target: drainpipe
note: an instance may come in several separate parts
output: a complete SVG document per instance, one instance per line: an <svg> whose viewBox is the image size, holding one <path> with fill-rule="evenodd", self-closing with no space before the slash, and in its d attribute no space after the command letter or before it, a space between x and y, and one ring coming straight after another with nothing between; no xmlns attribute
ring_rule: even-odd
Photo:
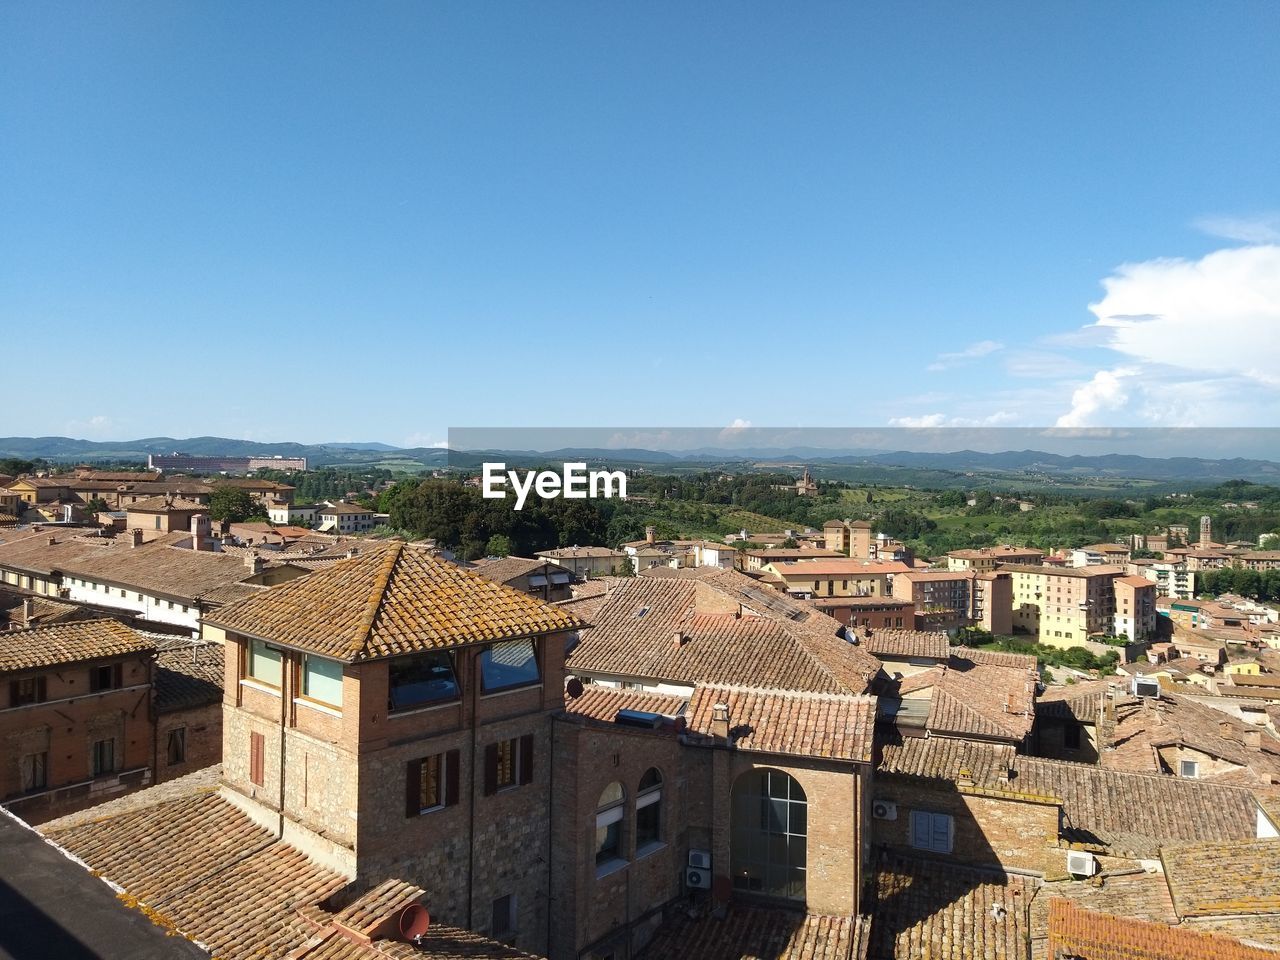
<svg viewBox="0 0 1280 960"><path fill-rule="evenodd" d="M281 649L281 722L278 764L279 763L278 779L279 783L278 802L278 837L283 838L285 798L286 740L288 714L288 705L292 697L293 686L296 679L293 654Z"/></svg>
<svg viewBox="0 0 1280 960"><path fill-rule="evenodd" d="M474 885L474 858L475 848L474 841L476 806L476 772L480 762L477 755L478 737L478 707L480 684L478 662L484 648L472 652L466 681L472 685L471 747L471 770L469 795L468 864L467 924L468 930L474 930L473 917Z"/></svg>

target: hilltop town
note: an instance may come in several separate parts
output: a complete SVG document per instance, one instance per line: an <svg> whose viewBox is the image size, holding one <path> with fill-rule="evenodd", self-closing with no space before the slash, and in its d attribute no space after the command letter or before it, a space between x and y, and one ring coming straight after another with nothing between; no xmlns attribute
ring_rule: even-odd
<svg viewBox="0 0 1280 960"><path fill-rule="evenodd" d="M636 478L634 503L595 513L582 504L539 506L518 526L484 508L466 471L421 478L316 475L305 460L158 459L144 468L32 465L0 478L0 804L0 840L17 849L37 836L74 857L48 867L59 894L116 885L102 917L141 910L175 944L221 958L758 958L1268 958L1280 950L1280 557L1269 528L1250 540L1215 536L1215 521L1234 531L1272 526L1277 491L1247 485L1192 523L1169 519L1202 491L1094 509L1094 524L1010 540L1008 518L1075 510L1032 495L855 489L811 476ZM969 545L932 553L929 534L946 509ZM118 955L144 955L146 932L124 926ZM817 525L793 521L849 508Z"/></svg>

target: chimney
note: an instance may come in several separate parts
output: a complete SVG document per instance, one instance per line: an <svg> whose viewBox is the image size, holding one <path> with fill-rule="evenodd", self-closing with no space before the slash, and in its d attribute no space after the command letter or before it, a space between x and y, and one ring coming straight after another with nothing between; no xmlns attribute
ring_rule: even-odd
<svg viewBox="0 0 1280 960"><path fill-rule="evenodd" d="M656 542L656 527L652 525L647 525L645 528L645 541L647 545L654 545Z"/></svg>
<svg viewBox="0 0 1280 960"><path fill-rule="evenodd" d="M263 559L254 552L248 552L245 557L245 565L251 575L255 575L260 574L263 570Z"/></svg>
<svg viewBox="0 0 1280 960"><path fill-rule="evenodd" d="M22 606L22 610L23 622L25 626L30 626L34 615L34 600L31 598L24 598Z"/></svg>
<svg viewBox="0 0 1280 960"><path fill-rule="evenodd" d="M191 517L192 549L196 551L208 550L210 546L209 542L211 530L210 520L207 515L197 514Z"/></svg>
<svg viewBox="0 0 1280 960"><path fill-rule="evenodd" d="M130 546L135 548L141 545L143 541L143 531L139 528L130 529Z"/></svg>
<svg viewBox="0 0 1280 960"><path fill-rule="evenodd" d="M673 640L675 648L678 649L682 647L687 639L682 630L678 629L674 631Z"/></svg>
<svg viewBox="0 0 1280 960"><path fill-rule="evenodd" d="M726 703L715 703L713 707L713 714L711 722L711 732L714 737L721 740L728 741L729 735L729 709Z"/></svg>
<svg viewBox="0 0 1280 960"><path fill-rule="evenodd" d="M351 546L346 553L346 558L353 558L359 554L359 546Z"/></svg>
<svg viewBox="0 0 1280 960"><path fill-rule="evenodd" d="M1261 730L1254 728L1248 728L1244 730L1242 739L1245 746L1251 749L1261 749Z"/></svg>
<svg viewBox="0 0 1280 960"><path fill-rule="evenodd" d="M55 536L48 536L47 539L47 543L50 547L54 545L58 542Z"/></svg>

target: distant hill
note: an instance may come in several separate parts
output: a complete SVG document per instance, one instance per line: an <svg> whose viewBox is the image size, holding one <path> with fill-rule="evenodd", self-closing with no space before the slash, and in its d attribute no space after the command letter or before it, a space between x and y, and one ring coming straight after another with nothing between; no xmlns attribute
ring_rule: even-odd
<svg viewBox="0 0 1280 960"><path fill-rule="evenodd" d="M1054 454L1033 450L986 453L969 450L940 453L905 451L864 451L843 453L815 448L730 450L710 448L675 453L642 449L566 448L548 451L518 450L451 451L441 448L399 448L379 442L339 442L324 444L272 443L206 436L190 438L153 437L126 441L95 441L62 437L0 437L0 457L39 458L62 462L115 460L145 462L148 454L185 453L200 456L304 456L313 467L375 465L388 469L420 470L446 466L477 470L484 461L504 461L513 467L576 461L615 466L686 471L694 469L798 469L800 464L812 466L819 475L849 477L863 474L880 482L963 484L967 475L999 476L1005 483L1036 480L1063 481L1124 478L1166 483L1213 483L1236 479L1280 485L1280 462L1242 458L1211 459L1188 457L1159 458L1120 454L1090 456ZM894 471L920 471L919 478L895 478Z"/></svg>

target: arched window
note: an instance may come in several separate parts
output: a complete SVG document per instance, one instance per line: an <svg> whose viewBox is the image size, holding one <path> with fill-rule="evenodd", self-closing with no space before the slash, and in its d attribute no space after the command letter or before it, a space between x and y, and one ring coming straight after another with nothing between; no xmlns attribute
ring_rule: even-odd
<svg viewBox="0 0 1280 960"><path fill-rule="evenodd" d="M598 803L596 817L596 865L601 866L624 859L622 843L622 827L625 809L625 793L621 783L615 782L608 785L602 793Z"/></svg>
<svg viewBox="0 0 1280 960"><path fill-rule="evenodd" d="M636 803L636 850L638 856L661 843L662 776L656 768L649 768L640 780Z"/></svg>
<svg viewBox="0 0 1280 960"><path fill-rule="evenodd" d="M774 770L757 770L741 775L732 791L730 868L735 889L765 896L803 901L805 896L807 829L807 800L800 783L785 773Z"/></svg>

